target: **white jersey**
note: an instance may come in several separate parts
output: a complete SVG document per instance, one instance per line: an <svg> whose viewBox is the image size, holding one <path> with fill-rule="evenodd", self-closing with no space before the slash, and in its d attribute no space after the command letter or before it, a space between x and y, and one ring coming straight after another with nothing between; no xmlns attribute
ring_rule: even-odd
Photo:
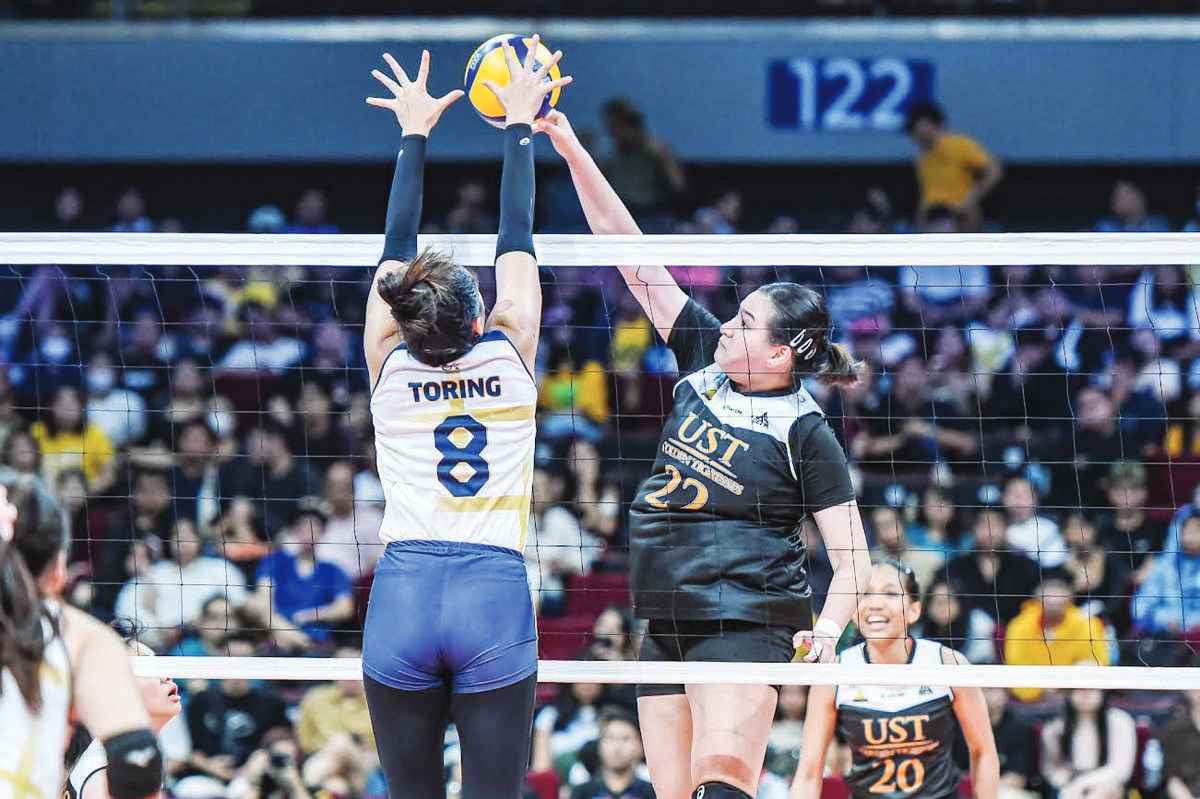
<svg viewBox="0 0 1200 799"><path fill-rule="evenodd" d="M873 686L845 685L837 687L835 699L837 708L850 707L881 712L896 712L939 699L953 700L953 690L945 686ZM943 665L942 654L944 648L937 642L915 637L911 663L924 666ZM858 665L869 663L865 642L843 651L838 659L840 663Z"/></svg>
<svg viewBox="0 0 1200 799"><path fill-rule="evenodd" d="M5 668L0 677L0 799L56 799L60 794L63 783L63 758L71 699L71 666L68 651L64 641L47 619L44 624L48 641L39 671L41 707L37 714L31 713L11 673Z"/></svg>
<svg viewBox="0 0 1200 799"><path fill-rule="evenodd" d="M107 756L102 742L94 739L80 756L73 766L67 781L68 795L73 799L79 797L88 781L107 768Z"/></svg>
<svg viewBox="0 0 1200 799"><path fill-rule="evenodd" d="M493 545L523 551L528 527L536 427L537 385L512 343L501 331L490 331L456 362L445 367L427 366L411 356L402 343L385 360L371 398L379 475L385 495L385 510L379 536L384 543L400 540L439 540Z"/></svg>

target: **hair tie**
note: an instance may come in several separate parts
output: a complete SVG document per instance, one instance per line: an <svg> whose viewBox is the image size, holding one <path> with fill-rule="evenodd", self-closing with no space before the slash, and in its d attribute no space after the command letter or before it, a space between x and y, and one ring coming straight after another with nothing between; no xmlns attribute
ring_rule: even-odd
<svg viewBox="0 0 1200 799"><path fill-rule="evenodd" d="M806 330L802 330L793 337L789 344L799 358L806 360L810 359L816 355L816 349L815 342Z"/></svg>

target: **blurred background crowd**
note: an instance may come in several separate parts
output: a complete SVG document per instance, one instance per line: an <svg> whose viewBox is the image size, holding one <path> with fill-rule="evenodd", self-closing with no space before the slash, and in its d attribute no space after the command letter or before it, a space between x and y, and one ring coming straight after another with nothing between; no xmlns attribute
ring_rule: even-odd
<svg viewBox="0 0 1200 799"><path fill-rule="evenodd" d="M913 565L925 594L919 633L961 650L975 663L1192 665L1200 630L1200 267L1080 267L728 268L679 266L673 271L694 296L723 320L753 288L777 278L812 284L826 293L838 338L870 366L863 384L840 393L812 387L849 454L873 549ZM130 625L161 654L357 656L383 509L359 336L370 273L361 269L46 267L7 269L0 294L0 460L5 468L38 476L58 495L72 531L70 601L107 620ZM538 611L542 658L634 659L639 629L628 610L626 513L653 456L677 372L673 359L611 268L558 269L544 267L544 333L538 358L539 434L527 567ZM904 195L873 185L854 201L825 209L819 226L781 206L746 215L747 198L736 184L703 193L632 102L614 99L604 108L604 130L590 137L615 188L648 232L715 234L833 230L858 233L1003 231L1011 221L988 212L988 198L1005 184L1005 168L983 143L948 126L942 108L913 107L907 127L915 157ZM226 679L187 683L185 720L168 731L171 793L183 797L384 797L360 683L316 685ZM1084 774L1106 796L1200 796L1200 696L1078 690L1061 695L1017 688L987 692L1009 794L1073 797ZM529 781L530 797L649 796L630 685L542 686ZM51 231L179 232L206 228L169 201L158 209L136 185L115 190L94 184L55 186L53 202L30 208L22 227ZM1200 229L1200 189L1181 175L1166 206L1133 179L1113 179L1088 230L1153 232ZM336 233L363 224L310 186L250 209L243 230L256 233ZM425 232L492 233L496 228L495 181L466 178L426 199ZM784 687L760 797L784 797L800 743L806 691ZM539 232L587 229L562 169L540 171ZM805 525L818 608L831 574L818 537ZM1055 2L913 2L984 12L1053 6ZM821 9L903 13L909 4L824 0ZM1058 230L1099 204L1081 199L1043 227ZM446 739L447 785L457 787L457 752L452 729ZM1069 741L1095 732L1106 746L1073 752ZM61 4L9 3L21 13L62 12ZM826 790L844 796L835 761ZM364 200L383 214L384 191ZM246 3L245 14L275 6Z"/></svg>

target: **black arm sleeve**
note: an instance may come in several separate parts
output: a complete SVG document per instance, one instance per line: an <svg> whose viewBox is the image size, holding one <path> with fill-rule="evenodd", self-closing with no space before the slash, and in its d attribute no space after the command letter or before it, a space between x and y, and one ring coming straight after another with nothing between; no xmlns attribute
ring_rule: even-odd
<svg viewBox="0 0 1200 799"><path fill-rule="evenodd" d="M532 234L535 192L532 129L528 124L508 125L504 132L505 142L500 194L500 216L495 258L514 251L525 252L536 258Z"/></svg>
<svg viewBox="0 0 1200 799"><path fill-rule="evenodd" d="M163 761L156 737L147 729L140 729L112 736L103 742L106 755L108 791L113 799L142 799L156 794L161 789L163 780Z"/></svg>
<svg viewBox="0 0 1200 799"><path fill-rule="evenodd" d="M391 189L389 195L384 248L379 263L389 260L411 261L417 253L417 234L421 216L423 189L423 175L427 140L425 136L415 134L402 137L402 147L398 155Z"/></svg>
<svg viewBox="0 0 1200 799"><path fill-rule="evenodd" d="M715 350L720 337L720 323L713 314L690 298L674 323L669 336L668 345L675 355L682 378L713 363Z"/></svg>
<svg viewBox="0 0 1200 799"><path fill-rule="evenodd" d="M850 479L847 459L828 421L817 414L810 414L799 419L793 427L792 451L796 473L799 479L803 503L807 512L812 513L853 500L855 495Z"/></svg>

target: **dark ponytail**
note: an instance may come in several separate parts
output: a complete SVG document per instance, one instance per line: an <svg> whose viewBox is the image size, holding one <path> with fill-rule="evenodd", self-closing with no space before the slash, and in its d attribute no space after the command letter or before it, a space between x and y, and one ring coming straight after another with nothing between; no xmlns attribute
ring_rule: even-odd
<svg viewBox="0 0 1200 799"><path fill-rule="evenodd" d="M26 479L7 485L7 502L17 509L11 541L0 535L0 670L7 669L12 676L28 708L35 713L40 710L42 701L39 674L47 643L46 628L42 625L45 615L39 591L22 551L23 542L35 540L41 533L44 512L34 480Z"/></svg>
<svg viewBox="0 0 1200 799"><path fill-rule="evenodd" d="M483 312L477 281L473 273L439 252L426 248L404 268L389 273L380 278L377 288L379 295L389 306L409 351L422 363L435 366L443 366L457 360L472 347L478 338L474 329L474 322Z"/></svg>
<svg viewBox="0 0 1200 799"><path fill-rule="evenodd" d="M770 330L771 343L789 345L795 354L794 373L801 378L811 376L825 385L851 386L859 382L862 363L855 360L846 345L833 343L829 338L832 324L826 304L822 295L810 288L789 282L779 282L763 286L760 290L774 303L775 311Z"/></svg>

